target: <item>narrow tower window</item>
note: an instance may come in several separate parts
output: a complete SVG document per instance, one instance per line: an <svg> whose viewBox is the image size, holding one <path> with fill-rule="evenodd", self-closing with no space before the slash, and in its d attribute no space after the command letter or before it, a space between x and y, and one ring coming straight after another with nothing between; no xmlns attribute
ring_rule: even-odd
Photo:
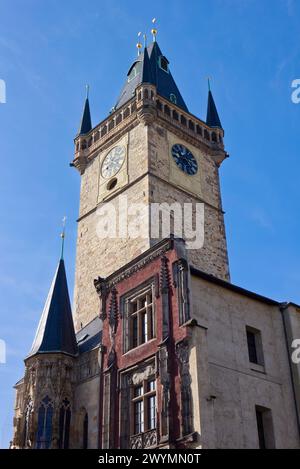
<svg viewBox="0 0 300 469"><path fill-rule="evenodd" d="M53 402L47 395L42 401L39 408L38 413L38 419L37 440L36 445L37 449L49 449L51 445L52 433L52 428L53 406Z"/></svg>
<svg viewBox="0 0 300 469"><path fill-rule="evenodd" d="M62 449L68 449L69 447L69 443L70 423L71 417L70 402L66 399L65 398L60 409L59 420L59 448Z"/></svg>

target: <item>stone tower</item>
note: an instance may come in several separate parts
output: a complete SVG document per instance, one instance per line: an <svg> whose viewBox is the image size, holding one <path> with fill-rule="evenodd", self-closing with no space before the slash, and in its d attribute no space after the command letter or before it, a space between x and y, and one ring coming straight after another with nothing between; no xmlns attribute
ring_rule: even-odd
<svg viewBox="0 0 300 469"><path fill-rule="evenodd" d="M80 207L78 229L75 288L74 297L75 329L79 329L98 315L98 301L92 282L100 273L104 278L151 247L162 236L160 231L153 236L150 207L154 204L176 204L183 208L187 203L191 208L195 228L204 232L204 245L189 250L189 259L193 266L222 279L229 280L229 267L219 181L219 166L226 157L223 141L224 134L211 91L208 96L207 121L203 121L190 113L172 76L168 60L162 53L156 40L141 52L129 69L120 97L108 117L92 128L88 96L85 103L79 132L75 139L75 155L72 165L81 173ZM117 214L117 223L125 216L124 199L130 215L124 219L125 233L112 235L113 221L103 222L103 208L107 206L107 217L113 213ZM134 236L125 229L137 220L136 210L130 211L135 203L149 208L139 214L139 223L144 232ZM196 225L196 207L198 203L204 208L204 224ZM171 233L179 213L171 212ZM99 231L106 229L110 232L110 237L99 236ZM184 231L181 237L186 238Z"/></svg>
<svg viewBox="0 0 300 469"><path fill-rule="evenodd" d="M78 349L75 334L68 291L64 262L62 258L58 265L44 308L37 330L31 350L25 360L25 374L23 379L16 384L17 396L16 415L14 421L14 436L13 447L20 448L35 448L39 449L58 448L68 448L70 435L70 422L74 395L75 360L78 354Z"/></svg>

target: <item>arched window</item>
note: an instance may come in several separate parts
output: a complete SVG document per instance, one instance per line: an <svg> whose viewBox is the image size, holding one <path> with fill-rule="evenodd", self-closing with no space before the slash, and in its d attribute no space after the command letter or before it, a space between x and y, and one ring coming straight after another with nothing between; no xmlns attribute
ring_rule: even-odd
<svg viewBox="0 0 300 469"><path fill-rule="evenodd" d="M83 423L83 449L88 449L88 413L86 412L84 416Z"/></svg>
<svg viewBox="0 0 300 469"><path fill-rule="evenodd" d="M36 447L39 449L49 449L51 445L52 433L52 428L53 406L53 402L47 395L42 401L39 408L38 413L38 423L37 436Z"/></svg>
<svg viewBox="0 0 300 469"><path fill-rule="evenodd" d="M70 424L71 416L70 403L68 399L64 399L64 400L60 409L59 418L59 448L62 449L68 449L69 447L69 442Z"/></svg>

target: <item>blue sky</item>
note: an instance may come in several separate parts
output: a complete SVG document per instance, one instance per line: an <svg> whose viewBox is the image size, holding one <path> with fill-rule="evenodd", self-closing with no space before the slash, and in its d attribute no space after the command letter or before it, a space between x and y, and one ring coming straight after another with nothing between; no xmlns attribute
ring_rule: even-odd
<svg viewBox="0 0 300 469"><path fill-rule="evenodd" d="M291 82L300 76L300 3L295 0L172 0L144 2L129 0L44 1L32 0L0 0L0 78L5 80L7 87L7 104L0 104L1 209L0 255L0 338L7 342L7 365L0 364L0 447L7 447L11 438L14 394L12 387L23 374L23 358L29 350L59 255L61 218L66 214L68 218L65 256L71 293L73 288L76 230L79 194L79 174L68 166L73 156L73 138L78 128L85 91L85 83L89 83L93 125L104 119L115 102L130 64L136 55L136 32L150 30L152 17L158 17L158 43L169 60L173 75L191 112L205 118L207 93L206 76L212 76L212 89L225 132L226 147L231 156L222 166L221 178L232 280L236 284L278 300L290 300L300 303L299 234L300 105L291 102Z"/></svg>

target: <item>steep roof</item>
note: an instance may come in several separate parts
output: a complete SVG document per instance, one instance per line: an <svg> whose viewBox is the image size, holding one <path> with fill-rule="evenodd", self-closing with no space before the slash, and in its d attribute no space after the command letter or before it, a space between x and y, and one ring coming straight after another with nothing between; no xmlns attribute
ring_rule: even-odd
<svg viewBox="0 0 300 469"><path fill-rule="evenodd" d="M81 121L78 133L78 135L83 135L89 132L92 128L91 115L90 110L89 101L88 97L86 97L83 110Z"/></svg>
<svg viewBox="0 0 300 469"><path fill-rule="evenodd" d="M208 95L207 115L206 122L210 127L217 127L222 129L222 127L220 119L217 110L214 100L211 90L209 90Z"/></svg>
<svg viewBox="0 0 300 469"><path fill-rule="evenodd" d="M41 317L33 343L30 351L28 357L36 354L45 353L63 353L75 356L78 352L77 343L75 333L69 296L65 268L63 259L61 259L56 270Z"/></svg>
<svg viewBox="0 0 300 469"><path fill-rule="evenodd" d="M171 97L176 100L176 104L183 109L188 112L188 109L174 80L170 71L167 58L162 53L157 42L153 42L141 53L131 66L127 74L127 78L120 95L114 108L115 109L119 108L133 97L136 88L143 83L149 83L155 85L157 88L157 93L161 96L171 101ZM162 60L165 65L165 67L162 66Z"/></svg>

